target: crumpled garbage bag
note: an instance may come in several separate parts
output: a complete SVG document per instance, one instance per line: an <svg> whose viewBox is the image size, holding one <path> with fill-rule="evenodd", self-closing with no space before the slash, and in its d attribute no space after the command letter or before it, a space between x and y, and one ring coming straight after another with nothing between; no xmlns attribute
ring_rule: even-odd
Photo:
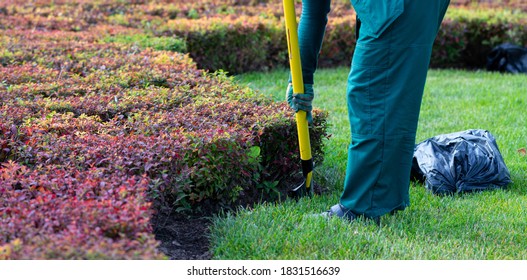
<svg viewBox="0 0 527 280"><path fill-rule="evenodd" d="M527 73L527 48L508 43L504 43L492 49L492 51L488 54L487 59L487 71L495 71L511 73Z"/></svg>
<svg viewBox="0 0 527 280"><path fill-rule="evenodd" d="M511 183L510 173L506 166L493 135L488 130L475 129L440 135L428 139L415 146L412 170L412 178L424 180L426 188L436 194L450 194L502 188Z"/></svg>

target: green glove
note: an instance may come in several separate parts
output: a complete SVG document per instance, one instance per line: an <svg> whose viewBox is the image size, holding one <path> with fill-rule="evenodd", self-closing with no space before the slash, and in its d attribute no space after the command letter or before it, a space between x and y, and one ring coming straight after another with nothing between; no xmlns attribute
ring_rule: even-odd
<svg viewBox="0 0 527 280"><path fill-rule="evenodd" d="M293 88L290 82L286 91L286 99L291 108L297 112L301 110L306 112L306 116L309 124L312 124L312 101L314 98L314 92L312 84L304 84L304 94L293 94Z"/></svg>

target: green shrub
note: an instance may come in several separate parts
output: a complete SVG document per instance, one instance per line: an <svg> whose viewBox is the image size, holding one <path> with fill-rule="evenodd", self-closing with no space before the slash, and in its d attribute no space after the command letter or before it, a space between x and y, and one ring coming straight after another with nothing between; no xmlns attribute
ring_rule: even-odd
<svg viewBox="0 0 527 280"><path fill-rule="evenodd" d="M194 210L205 207L211 208L230 207L270 198L261 193L260 187L283 179L291 174L290 170L300 170L293 114L286 104L277 104L245 88L238 86L223 72L210 74L200 69L185 55L168 51L141 50L132 45L107 43L82 33L62 32L53 37L41 32L27 34L23 31L5 31L9 35L8 50L17 50L10 63L0 69L4 78L2 87L6 89L0 96L4 137L0 143L3 149L1 156L3 161L11 159L30 166L36 166L42 163L76 167L81 170L96 167L127 172L131 175L148 175L155 183L155 192L162 201L182 210ZM314 155L318 162L322 161L322 139L325 135L325 113L315 114L316 129L312 136ZM132 40L144 38L138 35L113 36L119 40ZM13 126L20 135L15 137L10 134ZM289 186L275 185L276 190L284 190ZM86 39L69 41L71 37ZM256 148L261 151L255 155Z"/></svg>
<svg viewBox="0 0 527 280"><path fill-rule="evenodd" d="M319 58L319 66L324 67L347 66L350 64L355 47L356 42L355 33L355 18L351 15L349 16L336 18L334 19L330 19L327 26L322 49Z"/></svg>
<svg viewBox="0 0 527 280"><path fill-rule="evenodd" d="M186 41L180 38L174 37L160 37L139 33L138 34L126 35L108 36L104 38L104 42L114 42L127 44L132 45L137 45L142 48L152 48L155 50L162 50L178 52L182 53L186 53L187 51Z"/></svg>
<svg viewBox="0 0 527 280"><path fill-rule="evenodd" d="M278 12L270 18L260 15L245 16L245 15L202 18L196 20L182 19L175 19L159 26L153 31L159 35L170 36L174 34L179 37L185 38L190 56L197 62L198 67L213 70L222 69L233 74L288 66L286 38L280 12ZM487 10L470 10L451 7L444 21L434 44L431 66L438 68L481 68L485 66L487 55L493 47L506 41L520 45L527 45L526 17L524 12L499 9ZM349 65L355 47L355 22L352 8L338 3L330 14L319 62L320 67L329 67Z"/></svg>
<svg viewBox="0 0 527 280"><path fill-rule="evenodd" d="M479 68L485 67L486 59L492 48L502 43L508 42L522 46L527 46L527 19L525 13L499 9L487 10L450 9L435 41L431 64L436 67Z"/></svg>
<svg viewBox="0 0 527 280"><path fill-rule="evenodd" d="M199 68L208 69L212 71L223 70L233 74L249 71L266 69L276 67L278 62L285 62L284 47L280 43L286 44L282 29L272 20L255 17L240 16L232 18L228 17L219 17L203 19L176 19L158 27L154 32L163 35L174 35L185 38L190 55L197 64Z"/></svg>
<svg viewBox="0 0 527 280"><path fill-rule="evenodd" d="M0 234L0 260L11 259L159 259L165 258L156 248L158 244L153 235L149 219L152 214L150 204L142 194L148 190L149 178L137 176L127 176L121 172L107 173L102 169L95 168L84 171L47 165L32 169L14 162L0 163L0 190L1 195L0 224L2 230Z"/></svg>
<svg viewBox="0 0 527 280"><path fill-rule="evenodd" d="M78 31L100 32L105 41L136 44L141 48L149 47L158 50L188 52L200 68L212 71L223 70L233 74L288 66L287 47L284 29L282 1L274 0L184 1L173 3L127 2L106 0L89 3L80 0L78 5L55 4L52 9L44 3L27 6L24 1L18 0L4 5L4 16L0 17L0 29L9 30L14 29L76 31L77 37L71 35L71 40L83 41L88 39ZM453 1L434 44L431 67L481 68L485 65L486 56L493 47L506 41L523 46L527 45L525 6L521 1L502 1L498 2L478 1ZM354 9L347 0L333 1L319 63L321 67L349 65L354 49ZM9 38L1 38L0 45L6 46L0 50L0 65L14 64L21 53L15 48L11 48ZM301 1L297 1L297 15L301 15ZM40 54L34 54L37 60Z"/></svg>
<svg viewBox="0 0 527 280"><path fill-rule="evenodd" d="M466 47L467 41L464 25L459 22L448 18L446 18L438 32L438 35L435 40L431 57L430 65L435 68L446 67L463 67L464 65L462 53Z"/></svg>

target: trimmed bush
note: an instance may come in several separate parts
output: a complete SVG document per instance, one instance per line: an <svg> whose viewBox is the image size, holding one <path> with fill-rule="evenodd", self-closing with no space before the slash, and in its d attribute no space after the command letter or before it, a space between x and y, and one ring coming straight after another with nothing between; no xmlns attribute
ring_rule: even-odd
<svg viewBox="0 0 527 280"><path fill-rule="evenodd" d="M149 37L132 29L105 25L87 27L85 31L65 31L53 22L48 29L25 30L26 24L20 29L0 30L0 83L0 215L8 228L0 234L0 258L9 259L102 259L160 258L150 227L150 217L156 209L170 209L186 213L209 212L249 205L259 201L276 199L291 186L286 184L300 170L293 112L285 103L276 103L234 83L224 72L211 74L198 68L189 56L165 49L165 38L152 45L131 43ZM322 140L326 135L325 112L314 111L315 125L312 135L313 153L320 163L323 159ZM162 45L161 51L149 48Z"/></svg>
<svg viewBox="0 0 527 280"><path fill-rule="evenodd" d="M41 166L33 170L12 161L0 165L0 226L2 230L0 237L0 259L164 259L163 255L156 251L157 242L153 237L149 221L151 214L150 202L146 201L143 193L147 191L150 181L144 177L133 177L118 173L108 174L103 170L94 168L84 171L73 169L64 169L54 166Z"/></svg>
<svg viewBox="0 0 527 280"><path fill-rule="evenodd" d="M431 63L433 67L481 68L485 67L487 56L494 47L505 42L509 42L523 46L527 46L527 18L525 13L507 11L498 9L494 10L481 10L451 9L440 30L434 46Z"/></svg>
<svg viewBox="0 0 527 280"><path fill-rule="evenodd" d="M273 20L262 19L261 17L251 17L243 16L231 17L230 16L200 19L178 19L170 21L163 25L158 27L155 32L165 35L174 35L185 38L191 56L201 68L208 69L214 71L221 69L233 74L257 70L268 69L284 63L287 53L278 51L278 49L287 50L282 47L286 44L283 34L283 29Z"/></svg>
<svg viewBox="0 0 527 280"><path fill-rule="evenodd" d="M355 16L346 16L344 17L339 17L334 19L330 18L326 30L322 49L319 58L319 66L322 67L349 66L352 58L356 43L355 32Z"/></svg>
<svg viewBox="0 0 527 280"><path fill-rule="evenodd" d="M253 174L271 167L247 157L252 147L264 145L259 139L267 127L278 121L294 133L293 115L285 104L278 105L234 84L223 74L211 75L199 70L182 54L146 50L135 53L123 47L104 43L87 44L73 42L69 45L58 38L39 40L45 33L35 33L27 45L20 41L10 47L21 51L10 60L14 65L5 67L2 72L19 74L6 76L7 91L0 97L8 110L5 119L18 126L21 134L30 145L22 145L16 153L12 148L2 156L32 165L43 163L72 166L84 169L91 167L109 167L101 164L111 162L123 169L136 170L136 166L130 166L120 161L141 162L165 162L158 155L178 153L187 160L185 164L167 163L167 168L159 172L173 172L178 169L190 168L190 174L194 174L186 194L187 200L177 199L183 204L175 206L187 208L205 199L212 199L220 205L229 205L239 200L239 192L250 193L251 186L259 183L267 177ZM144 151L130 150L128 159L117 155L128 149L121 147L135 141L145 142L154 152L141 157ZM222 174L228 179L219 179L223 169L219 169L217 177L213 180L202 180L200 170L214 177L214 165L225 165L230 170L248 170L244 172ZM287 139L292 143L276 155L267 155L265 148L259 156L270 157L290 156L289 151L297 152L296 139ZM73 48L83 53L82 58L85 62L81 63L71 56L59 56L60 50ZM319 139L325 135L324 120L319 120L323 125L319 126L312 143L322 144ZM41 50L41 45L45 45L49 55L41 53L36 64L31 62L35 57L26 54L33 54L32 49ZM202 151L212 150L208 153L192 154L187 146L191 142ZM314 154L322 161L322 147L314 145ZM203 164L208 155L213 159L210 164L202 169L194 167ZM173 178L163 184L172 186L175 181L182 182L188 179ZM267 144L276 145L275 135L265 138ZM237 189L232 194L224 195L223 187ZM90 154L97 150L106 151L107 158L101 159L102 153ZM231 157L219 159L220 154L228 150ZM66 133L69 129L85 133L81 135ZM165 145L162 151L155 151L157 144ZM135 175L148 171L139 168ZM22 33L12 32L12 39ZM51 70L40 65L55 66ZM82 131L87 124L91 130ZM287 124L276 120L287 119ZM281 181L282 174L274 179ZM206 187L215 191L205 192ZM34 134L34 130L46 132ZM75 155L83 155L81 161ZM182 137L173 138L174 133ZM152 179L160 179L156 174ZM152 137L143 139L137 136ZM176 149L174 145L184 147ZM297 168L298 164L289 167Z"/></svg>
<svg viewBox="0 0 527 280"><path fill-rule="evenodd" d="M278 67L287 67L287 47L285 39L283 21L280 16L268 18L259 15L253 16L237 15L233 16L192 19L175 19L157 27L154 32L163 35L174 35L185 38L189 47L189 52L200 68L213 69L222 69L234 74ZM526 17L524 12L503 10L469 10L451 7L443 23L435 42L431 62L431 67L481 68L485 66L487 55L493 47L505 42L510 42L520 45L527 45ZM320 67L329 67L349 65L354 50L355 40L355 21L352 8L337 4L330 15L319 63ZM226 54L224 50L232 50Z"/></svg>
<svg viewBox="0 0 527 280"><path fill-rule="evenodd" d="M57 4L53 6L40 4L28 9L23 1L18 0L2 8L4 16L0 18L0 29L82 31L91 29L95 26L112 26L103 32L110 33L119 26L126 27L128 31L117 36L115 32L103 39L107 42L119 42L136 44L139 48L151 47L160 50L187 51L200 68L213 71L221 69L232 74L253 71L258 71L287 66L287 51L281 0L263 1L244 0L220 1L209 0L149 3L141 0L128 3L105 0L90 2L77 0L78 5ZM452 2L435 44L431 62L432 67L481 68L485 62L486 56L492 47L505 42L510 42L525 46L527 42L525 13L527 6L521 1L460 1ZM349 65L354 49L354 10L348 1L333 1L320 61L322 67ZM16 55L16 51L9 50L4 52L0 62L4 64ZM301 13L301 2L297 1L297 15ZM462 7L471 7L471 11Z"/></svg>

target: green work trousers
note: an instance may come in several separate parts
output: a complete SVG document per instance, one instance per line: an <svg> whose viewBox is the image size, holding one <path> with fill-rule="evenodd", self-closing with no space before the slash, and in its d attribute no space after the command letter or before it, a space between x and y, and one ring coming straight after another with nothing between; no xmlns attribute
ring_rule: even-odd
<svg viewBox="0 0 527 280"><path fill-rule="evenodd" d="M403 209L409 205L409 194L410 174L421 102L433 44L450 0L351 0L361 24L348 81L347 98L351 131L351 142L349 148L346 176L340 203L354 213L368 217L377 217L390 212Z"/></svg>

